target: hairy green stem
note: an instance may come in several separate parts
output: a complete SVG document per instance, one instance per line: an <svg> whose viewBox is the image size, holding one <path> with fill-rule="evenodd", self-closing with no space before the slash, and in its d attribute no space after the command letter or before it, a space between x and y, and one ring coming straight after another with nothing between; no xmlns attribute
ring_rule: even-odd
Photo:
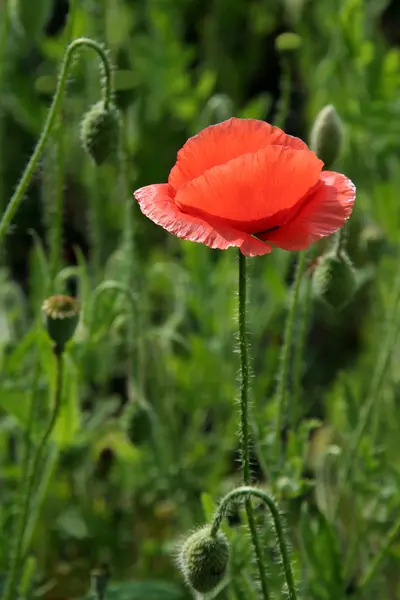
<svg viewBox="0 0 400 600"><path fill-rule="evenodd" d="M239 275L238 287L239 307L239 339L240 361L240 400L241 422L240 436L241 440L241 455L244 485L250 484L250 461L249 414L249 362L246 326L247 282L247 267L246 258L238 249ZM262 550L258 536L253 509L250 501L248 500L245 505L252 541L255 552L257 565L264 599L269 600L269 596L267 580L262 557Z"/></svg>
<svg viewBox="0 0 400 600"><path fill-rule="evenodd" d="M56 378L54 400L54 404L51 418L44 434L34 454L32 468L27 480L22 512L16 539L16 549L11 561L11 564L3 596L3 600L14 600L15 596L15 591L20 570L23 551L24 536L28 520L32 495L34 487L38 474L43 453L56 423L61 404L62 382L62 352L56 348L54 352L56 360Z"/></svg>
<svg viewBox="0 0 400 600"><path fill-rule="evenodd" d="M287 404L286 399L287 393L290 359L294 330L295 319L298 303L301 279L304 269L306 257L305 250L299 253L297 266L291 296L289 310L285 326L284 337L281 354L280 367L277 382L277 419L275 429L274 449L276 461L276 466L279 470L282 458L282 443L281 438Z"/></svg>
<svg viewBox="0 0 400 600"><path fill-rule="evenodd" d="M288 589L288 596L289 600L297 600L297 593L288 549L284 534L284 529L281 516L278 508L273 498L268 494L262 490L248 486L245 486L235 489L227 494L222 500L215 514L211 528L211 535L215 536L219 529L223 519L231 505L233 503L243 498L246 502L250 502L250 497L255 497L263 501L267 506L271 514L274 526L280 552L286 581Z"/></svg>
<svg viewBox="0 0 400 600"><path fill-rule="evenodd" d="M43 153L45 146L59 113L66 85L72 59L76 51L80 48L85 46L94 50L98 55L102 63L104 74L104 80L103 99L106 109L112 98L112 69L110 60L105 50L102 45L88 38L79 38L70 43L66 50L58 81L57 88L46 120L42 132L32 155L19 182L15 191L0 221L0 242L8 230L14 216L20 205L40 159Z"/></svg>

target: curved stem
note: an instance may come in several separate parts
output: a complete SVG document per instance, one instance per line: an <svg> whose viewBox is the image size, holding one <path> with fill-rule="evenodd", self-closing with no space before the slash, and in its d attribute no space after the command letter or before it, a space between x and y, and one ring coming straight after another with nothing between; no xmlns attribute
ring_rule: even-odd
<svg viewBox="0 0 400 600"><path fill-rule="evenodd" d="M250 484L249 433L249 421L248 417L249 401L249 362L246 326L247 279L247 270L246 257L238 250L239 274L238 288L239 306L239 339L240 361L240 400L241 422L240 434L241 448L241 455L244 484ZM264 600L269 600L269 595L267 581L262 556L262 549L258 537L256 525L252 506L250 501L246 501L245 505L251 536L255 553Z"/></svg>
<svg viewBox="0 0 400 600"><path fill-rule="evenodd" d="M280 369L278 374L277 389L277 420L275 430L275 435L274 446L276 461L276 467L279 469L282 457L282 445L281 438L286 407L286 401L288 381L290 358L294 329L295 318L298 304L301 279L304 269L306 257L306 252L304 251L299 253L298 260L291 296L290 305L285 327L284 337L281 355Z"/></svg>
<svg viewBox="0 0 400 600"><path fill-rule="evenodd" d="M78 38L69 45L65 53L63 62L58 80L57 88L43 129L37 144L13 195L0 221L0 241L2 240L8 229L16 212L19 207L41 157L47 141L60 110L62 100L72 59L74 54L80 47L85 46L94 50L98 55L102 63L104 71L104 79L103 98L106 109L112 98L112 69L110 60L105 50L102 45L88 38Z"/></svg>
<svg viewBox="0 0 400 600"><path fill-rule="evenodd" d="M215 536L231 504L239 499L245 498L246 502L250 502L250 496L258 498L266 504L271 514L273 521L283 565L288 591L289 600L297 600L297 593L288 550L284 534L284 530L282 522L281 516L273 498L262 490L248 486L243 486L228 493L221 502L215 514L211 529L211 535Z"/></svg>
<svg viewBox="0 0 400 600"><path fill-rule="evenodd" d="M20 569L24 536L28 520L32 494L34 486L38 473L43 453L57 420L61 404L62 386L62 352L56 347L54 353L56 360L56 380L54 400L54 405L51 419L34 455L32 468L28 478L20 523L17 535L16 546L16 550L11 563L9 574L4 591L3 600L13 600L15 597L15 590Z"/></svg>

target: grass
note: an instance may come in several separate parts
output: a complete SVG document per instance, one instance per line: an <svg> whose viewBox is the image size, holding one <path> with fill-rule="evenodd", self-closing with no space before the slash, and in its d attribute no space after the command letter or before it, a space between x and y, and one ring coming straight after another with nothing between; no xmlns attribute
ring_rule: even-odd
<svg viewBox="0 0 400 600"><path fill-rule="evenodd" d="M342 118L346 136L344 152L336 168L350 177L357 187L357 206L349 224L347 249L357 270L358 290L346 308L334 313L310 295L310 276L316 258L330 247L331 239L318 244L307 254L305 271L300 281L290 357L285 354L286 391L277 385L286 319L293 294L297 255L279 250L248 261L249 289L248 326L252 360L251 404L252 468L256 485L274 495L284 513L300 597L317 600L397 598L400 554L398 517L400 504L398 340L399 312L400 58L394 17L390 37L385 26L389 2L371 0L258 2L239 0L208 2L173 0L105 1L100 12L93 1L70 1L69 17L42 0L35 19L26 17L29 0L0 2L0 208L4 211L43 128L68 42L86 35L105 45L114 65L115 100L123 116L123 141L118 159L97 168L80 146L79 131L83 115L102 95L96 55L85 51L73 60L59 119L2 245L0 300L0 590L8 573L27 475L32 470L32 449L40 444L51 416L57 368L39 310L45 297L55 294L77 294L82 307L80 325L64 356L64 380L59 418L41 459L26 521L19 597L61 600L88 598L91 570L106 562L112 571L108 599L175 599L191 597L174 565L175 544L191 530L211 520L219 499L240 483L236 398L239 357L235 354L237 266L234 249L220 252L172 237L142 216L131 195L139 186L166 180L182 142L201 128L233 115L279 122L288 132L306 139L320 108L332 103ZM222 525L232 547L231 576L219 599L259 598L251 543L238 525L246 516L239 506ZM274 533L265 510L253 504L263 544L271 597L284 598ZM282 392L291 411L280 435L284 458L277 470L275 421ZM298 36L279 40L280 34L290 31Z"/></svg>

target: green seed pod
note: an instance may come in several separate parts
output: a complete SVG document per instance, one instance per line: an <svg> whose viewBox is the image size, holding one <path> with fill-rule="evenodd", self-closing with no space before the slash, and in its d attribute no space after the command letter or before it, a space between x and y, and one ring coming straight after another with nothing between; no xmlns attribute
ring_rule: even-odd
<svg viewBox="0 0 400 600"><path fill-rule="evenodd" d="M82 121L81 128L81 141L84 148L92 157L98 166L117 156L118 152L120 131L120 121L119 112L113 103L107 109L103 101L99 101L87 112Z"/></svg>
<svg viewBox="0 0 400 600"><path fill-rule="evenodd" d="M211 536L210 529L207 525L193 534L187 539L182 548L179 561L181 570L188 585L194 590L199 593L204 594L211 592L222 582L226 574L229 560L229 547L227 539L220 531L215 536Z"/></svg>
<svg viewBox="0 0 400 600"><path fill-rule="evenodd" d="M330 169L334 163L339 157L342 150L344 138L344 132L342 122L335 108L331 105L327 105L318 114L311 131L310 138L310 147L324 163L326 169Z"/></svg>
<svg viewBox="0 0 400 600"><path fill-rule="evenodd" d="M355 272L349 257L342 251L339 256L335 253L329 253L323 257L313 273L312 286L314 297L321 300L330 306L335 309L341 309L349 302L356 290L356 281Z"/></svg>
<svg viewBox="0 0 400 600"><path fill-rule="evenodd" d="M79 306L77 300L69 296L63 295L49 297L43 302L42 311L44 315L46 328L49 336L54 342L58 351L62 352L66 343L71 339L75 332L79 319Z"/></svg>

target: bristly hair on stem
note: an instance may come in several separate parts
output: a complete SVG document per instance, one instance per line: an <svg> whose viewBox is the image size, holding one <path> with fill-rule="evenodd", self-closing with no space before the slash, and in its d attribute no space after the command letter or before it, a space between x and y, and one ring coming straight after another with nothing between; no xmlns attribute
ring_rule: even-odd
<svg viewBox="0 0 400 600"><path fill-rule="evenodd" d="M250 461L249 407L249 350L247 338L247 324L246 320L247 300L247 265L246 258L238 249L238 313L239 335L240 365L239 390L240 390L240 412L241 416L240 423L241 458L244 484L247 485L251 482ZM252 505L249 498L245 503L246 512L252 541L255 553L262 591L264 600L269 600L269 594L266 574L263 562L262 549L259 539Z"/></svg>
<svg viewBox="0 0 400 600"><path fill-rule="evenodd" d="M278 545L281 556L284 573L288 591L289 600L297 600L297 592L287 542L285 538L283 520L277 505L273 497L258 488L246 486L235 489L227 494L222 500L215 514L211 528L211 535L216 535L221 525L223 519L232 503L236 502L241 499L247 504L252 496L261 500L267 507L270 512L274 526Z"/></svg>
<svg viewBox="0 0 400 600"><path fill-rule="evenodd" d="M37 144L12 197L9 202L0 220L0 243L1 243L23 199L46 145L60 111L70 69L73 57L76 52L83 47L88 47L95 51L98 55L101 61L104 72L104 86L102 90L103 100L106 107L110 104L113 94L112 66L108 54L102 45L95 41L89 38L77 38L67 47L58 80L57 87L47 118Z"/></svg>

